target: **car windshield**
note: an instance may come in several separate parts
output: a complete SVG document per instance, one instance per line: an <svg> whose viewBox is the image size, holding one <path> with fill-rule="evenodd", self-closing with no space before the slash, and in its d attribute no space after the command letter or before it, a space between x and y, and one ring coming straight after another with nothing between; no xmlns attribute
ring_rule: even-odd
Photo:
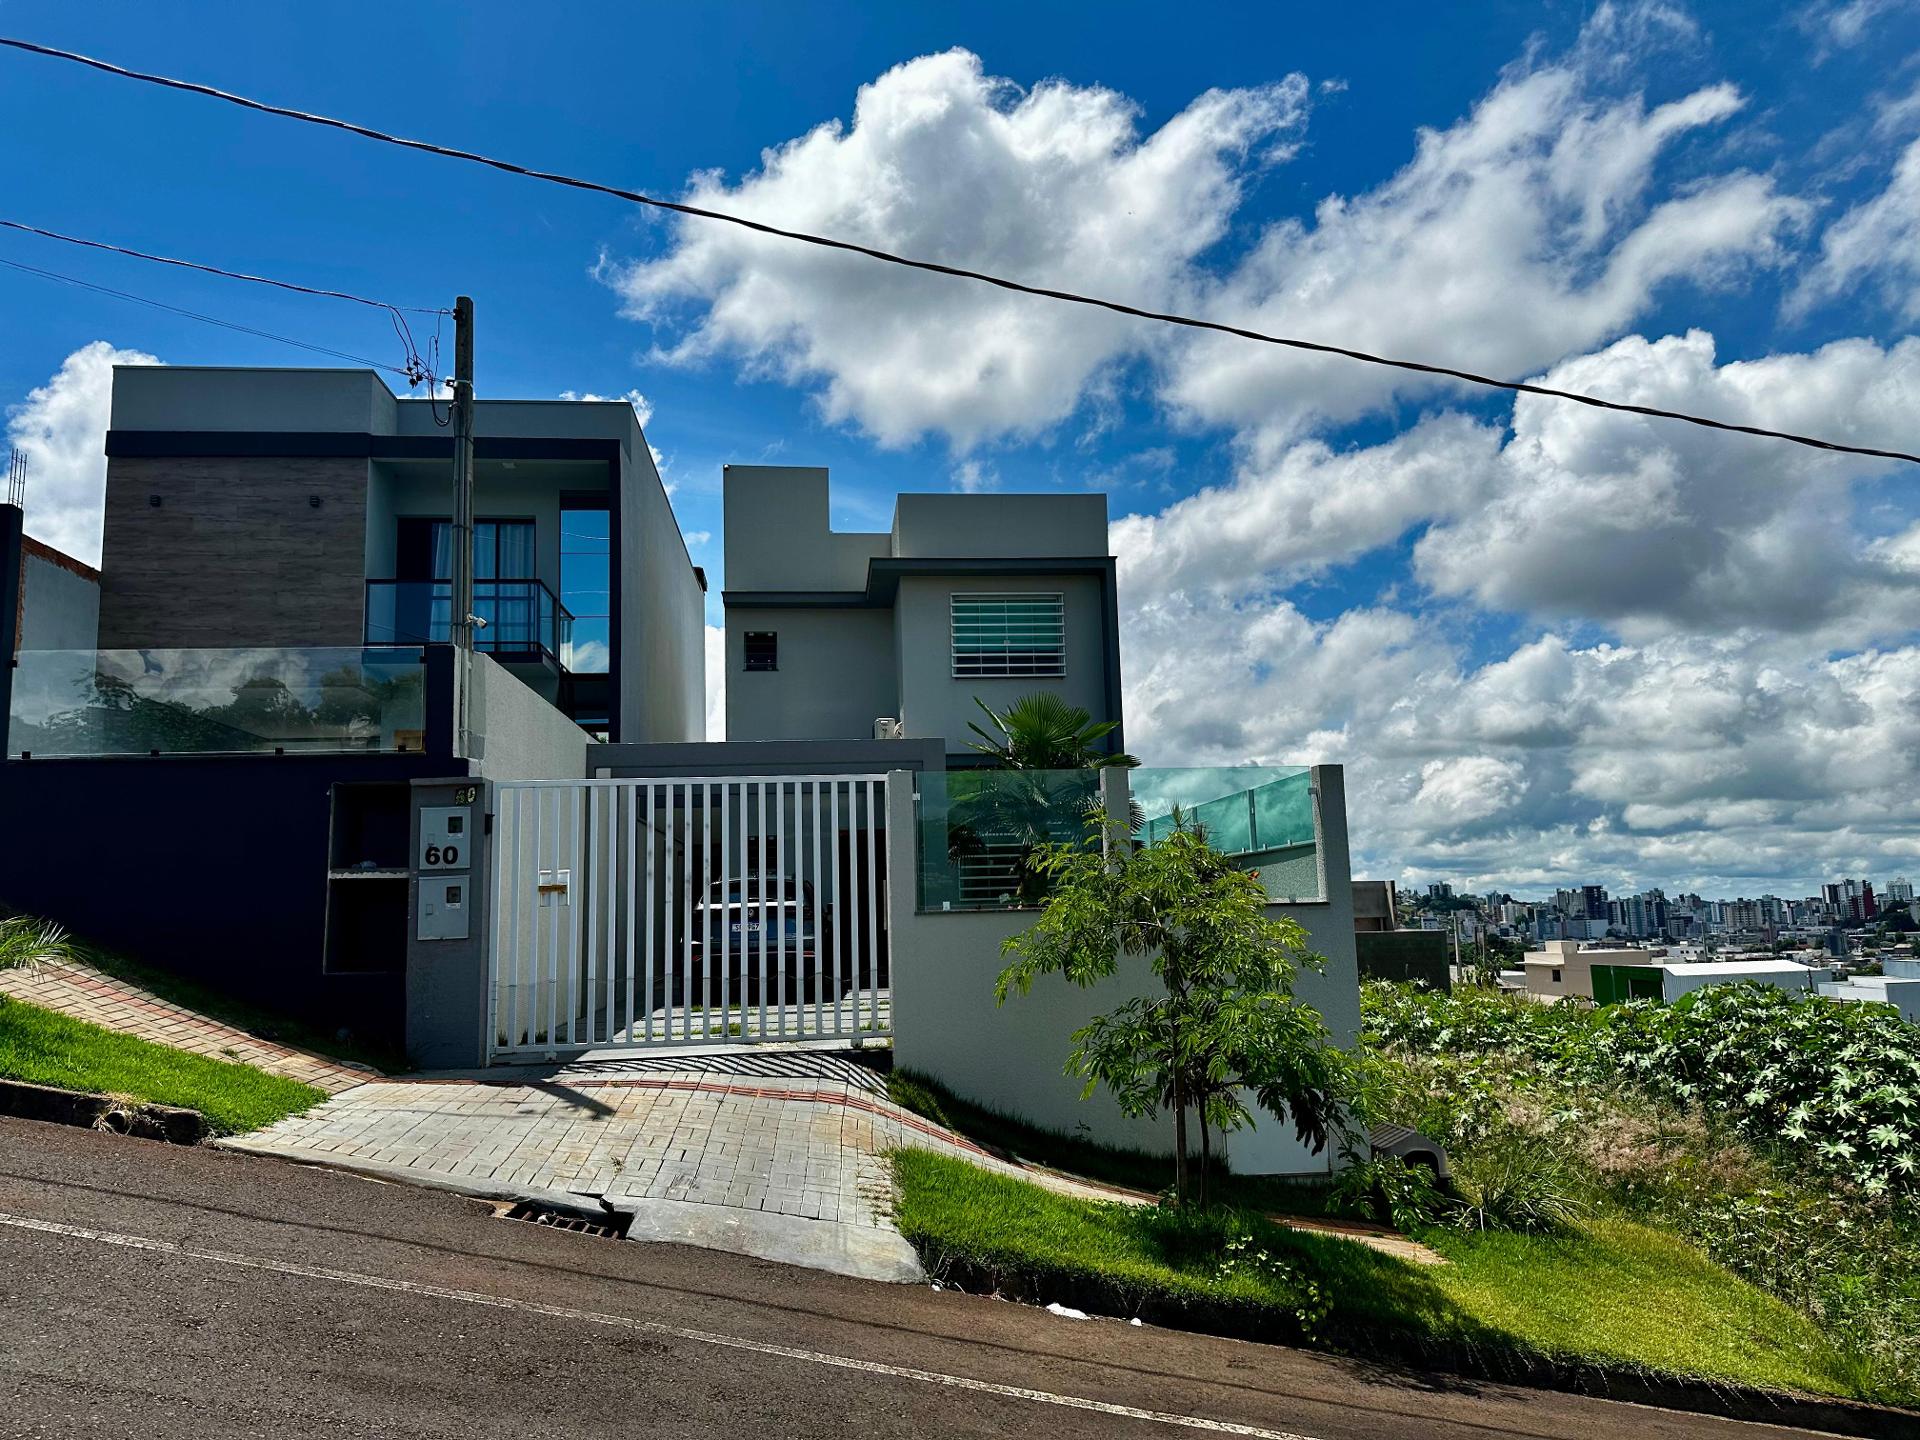
<svg viewBox="0 0 1920 1440"><path fill-rule="evenodd" d="M757 902L763 899L770 903L803 899L810 904L812 899L812 888L810 884L802 886L790 877L764 880L758 875L750 875L742 879L715 881L709 888L710 903L738 903L743 897L750 902Z"/></svg>

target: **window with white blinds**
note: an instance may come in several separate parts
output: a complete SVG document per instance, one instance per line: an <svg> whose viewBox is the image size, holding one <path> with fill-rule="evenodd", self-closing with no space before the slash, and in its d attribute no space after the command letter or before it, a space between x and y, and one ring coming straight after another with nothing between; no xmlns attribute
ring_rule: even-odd
<svg viewBox="0 0 1920 1440"><path fill-rule="evenodd" d="M955 678L1051 676L1064 676L1064 596L1060 593L966 593L951 596L953 672Z"/></svg>

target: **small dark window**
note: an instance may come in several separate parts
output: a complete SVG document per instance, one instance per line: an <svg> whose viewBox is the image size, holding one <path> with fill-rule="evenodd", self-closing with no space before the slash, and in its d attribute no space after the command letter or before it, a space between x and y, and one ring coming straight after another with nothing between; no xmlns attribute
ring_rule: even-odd
<svg viewBox="0 0 1920 1440"><path fill-rule="evenodd" d="M744 670L749 671L777 671L777 632L747 632L744 637Z"/></svg>
<svg viewBox="0 0 1920 1440"><path fill-rule="evenodd" d="M1557 968L1552 970L1552 981L1559 984L1562 980L1562 971Z"/></svg>

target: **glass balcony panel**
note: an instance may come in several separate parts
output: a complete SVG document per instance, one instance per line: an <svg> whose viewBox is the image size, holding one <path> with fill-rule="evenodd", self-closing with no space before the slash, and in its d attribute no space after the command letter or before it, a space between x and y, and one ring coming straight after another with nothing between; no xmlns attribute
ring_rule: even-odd
<svg viewBox="0 0 1920 1440"><path fill-rule="evenodd" d="M23 651L17 659L6 754L40 757L290 751L417 751L425 748L424 656L417 647L346 648L164 649L109 651Z"/></svg>

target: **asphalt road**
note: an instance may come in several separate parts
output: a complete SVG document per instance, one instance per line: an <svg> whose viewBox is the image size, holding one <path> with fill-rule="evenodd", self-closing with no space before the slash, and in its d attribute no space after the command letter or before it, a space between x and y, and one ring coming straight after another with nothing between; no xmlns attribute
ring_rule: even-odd
<svg viewBox="0 0 1920 1440"><path fill-rule="evenodd" d="M1727 1436L1750 1440L1805 1433L1578 1397L1391 1371L1312 1354L1101 1321L1074 1321L1025 1307L923 1287L881 1286L698 1249L587 1238L504 1221L459 1198L261 1159L0 1118L0 1434L9 1437L509 1437L632 1436L879 1437L997 1435L1067 1440L1221 1434L1324 1440Z"/></svg>

